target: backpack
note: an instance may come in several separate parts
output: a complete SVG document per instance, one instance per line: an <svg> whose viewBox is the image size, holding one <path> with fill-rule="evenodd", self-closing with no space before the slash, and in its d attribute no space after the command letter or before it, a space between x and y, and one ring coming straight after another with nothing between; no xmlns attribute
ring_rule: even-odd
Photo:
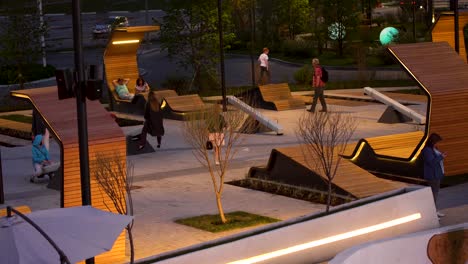
<svg viewBox="0 0 468 264"><path fill-rule="evenodd" d="M329 79L329 75L327 70L323 67L321 67L322 73L322 75L321 80L326 83L327 83Z"/></svg>

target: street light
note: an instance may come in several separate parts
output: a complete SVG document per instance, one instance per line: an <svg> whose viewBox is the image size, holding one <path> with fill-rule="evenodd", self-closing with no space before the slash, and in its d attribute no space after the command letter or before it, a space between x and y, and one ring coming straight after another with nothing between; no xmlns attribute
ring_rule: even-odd
<svg viewBox="0 0 468 264"><path fill-rule="evenodd" d="M223 36L222 15L222 0L218 0L217 2L218 6L218 20L219 42L220 64L221 82L222 98L223 112L227 112L226 88L225 83L225 75L224 54L224 49Z"/></svg>

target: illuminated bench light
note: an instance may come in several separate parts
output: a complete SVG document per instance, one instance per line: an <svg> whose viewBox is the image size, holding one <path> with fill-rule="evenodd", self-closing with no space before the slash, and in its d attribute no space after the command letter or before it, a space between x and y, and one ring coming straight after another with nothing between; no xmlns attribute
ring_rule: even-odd
<svg viewBox="0 0 468 264"><path fill-rule="evenodd" d="M255 263L271 259L277 257L297 252L308 249L327 244L346 239L370 233L392 227L413 221L421 218L421 213L416 213L411 215L370 226L340 234L309 242L286 248L267 253L249 258L228 263L231 264L240 264Z"/></svg>
<svg viewBox="0 0 468 264"><path fill-rule="evenodd" d="M126 40L118 41L114 41L111 43L115 45L128 44L138 43L141 41L137 39L133 39L135 40Z"/></svg>

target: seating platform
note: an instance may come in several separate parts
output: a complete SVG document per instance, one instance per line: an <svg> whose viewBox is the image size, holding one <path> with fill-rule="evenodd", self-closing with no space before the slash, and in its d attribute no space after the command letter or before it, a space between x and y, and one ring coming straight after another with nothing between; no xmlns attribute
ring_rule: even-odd
<svg viewBox="0 0 468 264"><path fill-rule="evenodd" d="M187 114L191 113L202 112L211 106L210 104L205 104L201 98L198 94L186 95L179 96L174 90L160 90L155 92L156 96L162 103L161 107L166 118L179 120L183 120Z"/></svg>
<svg viewBox="0 0 468 264"><path fill-rule="evenodd" d="M261 99L260 106L267 109L275 110L279 111L304 108L306 103L311 100L309 97L298 95L292 96L291 92L287 83L281 83L277 84L273 84L263 85L259 86L260 95Z"/></svg>
<svg viewBox="0 0 468 264"><path fill-rule="evenodd" d="M249 177L260 178L277 181L300 186L312 187L321 189L326 188L327 177L320 171L315 168L313 159L318 157L306 157L300 145L296 146L274 149L272 151L266 168L252 167L249 172ZM356 165L346 159L342 159L337 170L333 183L333 189L336 194L347 196L360 199L366 197L405 187L407 184L379 178ZM353 149L354 144L350 144L346 149L348 153Z"/></svg>

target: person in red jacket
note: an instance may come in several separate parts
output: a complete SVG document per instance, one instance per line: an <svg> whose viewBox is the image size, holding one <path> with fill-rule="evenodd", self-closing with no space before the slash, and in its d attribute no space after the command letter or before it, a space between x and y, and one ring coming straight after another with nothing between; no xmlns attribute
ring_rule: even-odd
<svg viewBox="0 0 468 264"><path fill-rule="evenodd" d="M317 104L317 100L320 100L320 102L322 106L322 110L319 111L322 112L327 112L327 106L324 97L325 82L322 79L322 67L320 66L319 59L315 57L312 61L314 72L312 83L312 87L314 88L314 95L311 107L308 111L311 112L315 112L315 109Z"/></svg>

